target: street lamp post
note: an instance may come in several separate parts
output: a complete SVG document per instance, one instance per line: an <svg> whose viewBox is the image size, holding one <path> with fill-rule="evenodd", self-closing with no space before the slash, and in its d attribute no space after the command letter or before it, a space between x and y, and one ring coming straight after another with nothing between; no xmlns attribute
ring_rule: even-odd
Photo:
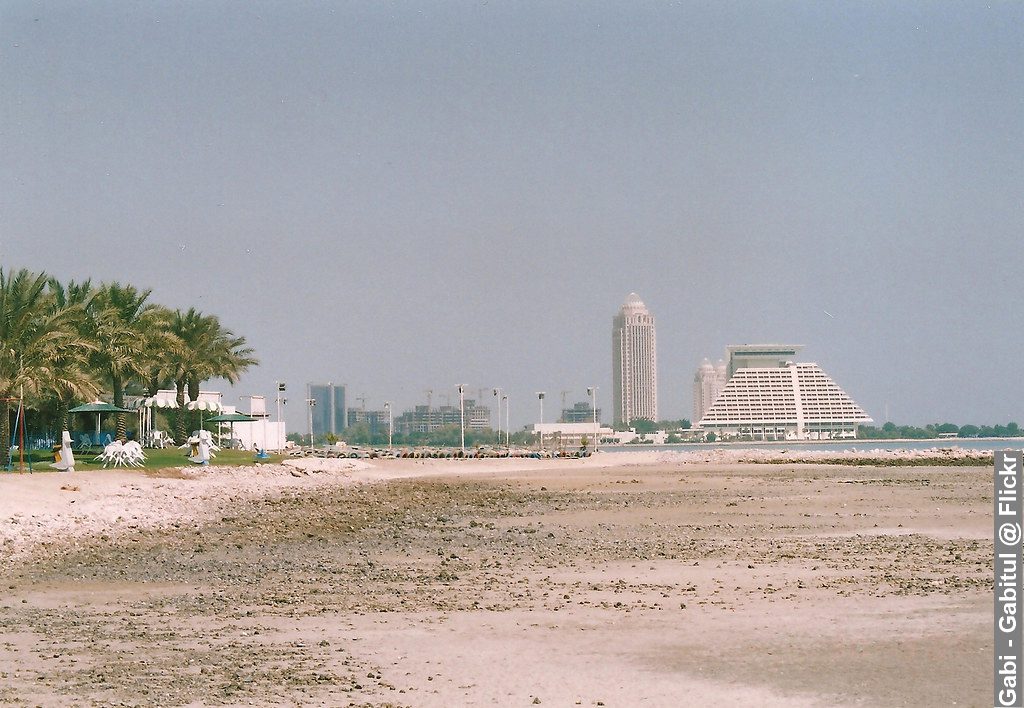
<svg viewBox="0 0 1024 708"><path fill-rule="evenodd" d="M509 436L510 432L509 403L509 394L504 394L502 398L505 403L505 442L507 452L510 448L510 441Z"/></svg>
<svg viewBox="0 0 1024 708"><path fill-rule="evenodd" d="M539 401L540 411L539 425L542 426L544 417L544 401L546 393L547 392L541 391L536 393ZM538 427L539 450L543 451L543 433L540 427Z"/></svg>
<svg viewBox="0 0 1024 708"><path fill-rule="evenodd" d="M597 387L588 387L587 392L591 397L594 431L594 451L597 452L599 447L599 434L596 411L596 393Z"/></svg>
<svg viewBox="0 0 1024 708"><path fill-rule="evenodd" d="M502 388L493 388L493 393L496 402L497 422L497 443L500 448L501 442L501 414L502 392Z"/></svg>
<svg viewBox="0 0 1024 708"><path fill-rule="evenodd" d="M384 401L384 407L388 413L389 424L388 445L389 452L392 450L393 428L393 417L391 403L388 401Z"/></svg>
<svg viewBox="0 0 1024 708"><path fill-rule="evenodd" d="M308 408L308 425L310 440L310 450L314 450L313 425L313 409L317 404L316 398L308 397L306 401Z"/></svg>
<svg viewBox="0 0 1024 708"><path fill-rule="evenodd" d="M459 397L460 401L460 428L461 450L462 455L464 458L466 452L465 445L465 426L464 403L464 394L465 384L458 384Z"/></svg>
<svg viewBox="0 0 1024 708"><path fill-rule="evenodd" d="M283 445L282 406L287 403L287 399L282 397L282 393L286 392L286 383L282 381L275 381L277 390L276 397L278 430L274 437L277 439L276 446L279 451L284 447Z"/></svg>

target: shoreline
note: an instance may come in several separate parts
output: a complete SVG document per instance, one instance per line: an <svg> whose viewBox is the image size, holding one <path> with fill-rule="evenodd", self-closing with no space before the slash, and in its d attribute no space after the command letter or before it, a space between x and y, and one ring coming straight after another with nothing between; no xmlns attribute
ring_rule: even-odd
<svg viewBox="0 0 1024 708"><path fill-rule="evenodd" d="M13 565L36 549L58 548L61 543L122 534L141 528L156 529L198 525L216 518L234 505L280 495L407 479L449 477L466 480L518 473L562 471L570 477L580 471L614 468L650 468L672 464L691 471L731 465L806 465L868 467L956 466L962 468L991 465L991 459L968 449L948 450L938 458L930 451L848 451L842 454L822 451L776 451L759 449L715 450L698 451L608 451L579 459L531 458L353 460L345 458L298 458L271 465L174 467L157 470L112 469L82 470L71 474L49 471L26 474L0 474L0 569Z"/></svg>
<svg viewBox="0 0 1024 708"><path fill-rule="evenodd" d="M36 505L21 523L37 523L20 558L0 568L6 590L0 610L0 705L488 705L720 705L811 706L980 704L991 639L991 471L984 467L871 469L825 464L691 464L675 453L609 454L583 460L390 460L354 466L353 461L307 459L273 467L170 470L164 473L108 471L0 479L0 517L28 499ZM80 517L81 523L41 530L59 515Z"/></svg>
<svg viewBox="0 0 1024 708"><path fill-rule="evenodd" d="M203 524L238 503L285 494L417 478L485 475L555 468L597 468L636 463L632 455L628 461L604 456L579 459L500 458L477 460L426 459L366 460L315 458L288 459L279 464L260 464L248 466L204 466L176 467L153 470L120 468L80 470L69 474L50 469L31 473L4 473L0 475L0 569L10 566L37 548L52 548L59 542L114 535L142 528L155 529Z"/></svg>

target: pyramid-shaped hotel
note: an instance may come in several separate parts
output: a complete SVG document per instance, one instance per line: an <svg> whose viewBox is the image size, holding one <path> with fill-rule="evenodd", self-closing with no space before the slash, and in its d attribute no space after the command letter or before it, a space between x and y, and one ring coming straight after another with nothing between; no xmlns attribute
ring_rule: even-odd
<svg viewBox="0 0 1024 708"><path fill-rule="evenodd" d="M699 427L724 439L739 437L766 440L837 439L855 438L858 424L872 422L871 418L815 363L796 363L793 359L801 347L788 345L740 345L728 347L728 363L724 384L705 411L694 410L699 418ZM695 379L695 403L702 399L697 394L699 386L706 392L707 384L703 375L716 375L711 366L702 366Z"/></svg>

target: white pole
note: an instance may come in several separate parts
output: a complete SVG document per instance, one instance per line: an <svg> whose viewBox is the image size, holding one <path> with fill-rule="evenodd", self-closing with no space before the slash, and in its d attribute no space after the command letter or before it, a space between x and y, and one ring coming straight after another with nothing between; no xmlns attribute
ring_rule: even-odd
<svg viewBox="0 0 1024 708"><path fill-rule="evenodd" d="M310 450L314 450L313 427L312 416L313 408L316 404L316 400L311 397L311 389L309 385L307 385L307 398L306 400L308 408L308 421L310 441Z"/></svg>
<svg viewBox="0 0 1024 708"><path fill-rule="evenodd" d="M598 426L596 412L596 393L597 387L588 387L588 393L591 397L593 419L594 431L594 451L597 452L599 447L598 432Z"/></svg>
<svg viewBox="0 0 1024 708"><path fill-rule="evenodd" d="M392 448L393 420L391 403L387 401L384 404L385 409L388 411L389 423L388 448L390 452Z"/></svg>
<svg viewBox="0 0 1024 708"><path fill-rule="evenodd" d="M493 393L496 402L497 420L497 444L500 448L501 442L501 405L502 401L500 388L494 388Z"/></svg>
<svg viewBox="0 0 1024 708"><path fill-rule="evenodd" d="M281 425L282 421L282 405L283 403L281 394L286 388L285 382L279 381L275 381L276 387L277 421L278 425L276 435L275 433L276 442L275 444L279 452L283 447L283 429Z"/></svg>
<svg viewBox="0 0 1024 708"><path fill-rule="evenodd" d="M539 425L542 426L544 418L544 400L546 393L542 391L537 393L540 406L540 416ZM543 452L543 433L538 426L538 431L539 449Z"/></svg>
<svg viewBox="0 0 1024 708"><path fill-rule="evenodd" d="M510 429L509 412L509 396L510 395L506 394L502 397L505 403L505 442L507 451L510 447L509 436Z"/></svg>
<svg viewBox="0 0 1024 708"><path fill-rule="evenodd" d="M465 384L459 384L458 388L460 399L460 423L461 445L461 451L463 456L465 456L465 428L464 405L464 392Z"/></svg>

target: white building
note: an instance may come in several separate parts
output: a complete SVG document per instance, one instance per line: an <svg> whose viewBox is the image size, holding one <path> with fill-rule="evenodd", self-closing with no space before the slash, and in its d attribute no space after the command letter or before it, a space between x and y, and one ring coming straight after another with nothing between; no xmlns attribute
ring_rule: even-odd
<svg viewBox="0 0 1024 708"><path fill-rule="evenodd" d="M585 440L589 449L594 450L595 431L601 442L613 440L615 434L612 428L596 426L592 423L535 423L528 429L535 435L540 435L542 448L546 450L567 451L574 451L579 449Z"/></svg>
<svg viewBox="0 0 1024 708"><path fill-rule="evenodd" d="M737 366L720 394L700 420L699 426L724 438L738 437L767 440L839 439L856 437L857 425L873 421L840 387L815 364L787 362L780 366Z"/></svg>
<svg viewBox="0 0 1024 708"><path fill-rule="evenodd" d="M636 293L630 293L613 322L613 403L614 423L628 423L637 418L643 418L658 421L657 387L656 342L654 318Z"/></svg>
<svg viewBox="0 0 1024 708"><path fill-rule="evenodd" d="M242 449L250 450L261 449L277 451L283 450L287 447L285 423L264 419L253 422L237 422L230 425L223 423L222 434L225 438L232 434Z"/></svg>
<svg viewBox="0 0 1024 708"><path fill-rule="evenodd" d="M693 393L693 422L699 421L715 401L720 393L724 389L726 382L726 364L722 359L714 366L706 357L694 376Z"/></svg>

